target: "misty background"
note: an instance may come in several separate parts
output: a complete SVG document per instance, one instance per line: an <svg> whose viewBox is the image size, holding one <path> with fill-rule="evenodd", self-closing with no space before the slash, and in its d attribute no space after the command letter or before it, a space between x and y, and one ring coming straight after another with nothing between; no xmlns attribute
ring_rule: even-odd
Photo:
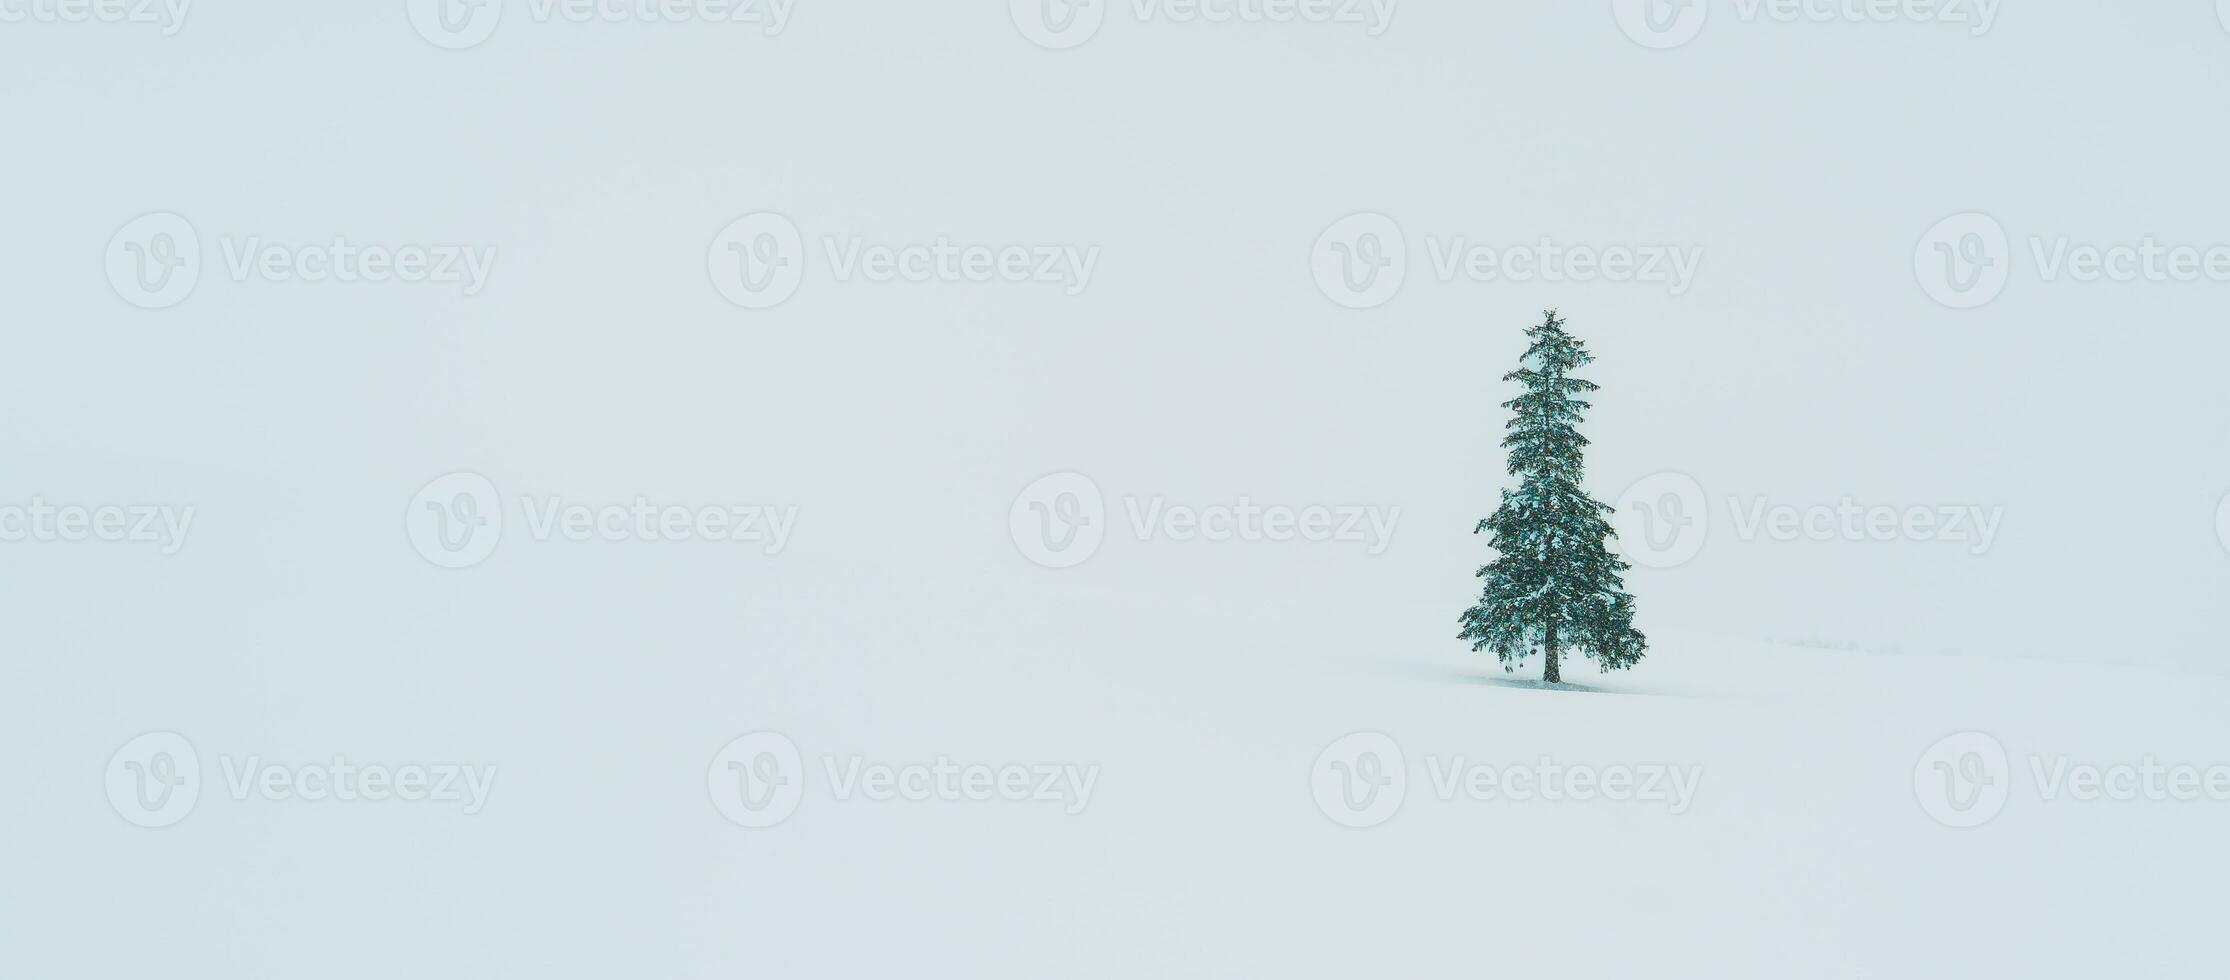
<svg viewBox="0 0 2230 980"><path fill-rule="evenodd" d="M515 7L485 45L444 51L415 34L402 4L201 3L173 37L135 24L0 24L0 270L0 500L193 505L192 536L175 557L135 544L0 544L8 836L52 849L10 848L6 918L37 924L40 964L115 941L101 919L41 913L117 902L113 875L168 866L173 882L119 910L149 940L202 944L227 920L340 941L309 917L443 909L459 951L487 932L572 941L543 911L490 904L491 890L401 888L402 875L488 872L522 895L584 873L603 883L582 910L653 946L661 916L722 936L723 921L825 910L908 921L918 906L853 891L934 841L898 836L837 869L707 869L658 842L701 829L703 760L735 733L774 727L810 745L929 745L1083 759L1159 718L1172 753L1211 752L1232 699L1277 701L1290 674L1382 671L1450 655L1487 543L1470 532L1507 483L1499 441L1523 329L1555 306L1597 355L1587 479L1600 500L1666 470L1690 475L1709 496L1711 536L1692 562L1628 574L1644 632L1917 654L2056 659L2218 675L2230 555L2214 524L2230 480L2225 283L2043 282L2027 241L2230 243L2219 97L2230 85L2230 34L2209 3L2008 7L1982 38L1957 25L1746 22L1725 4L1691 43L1654 51L1625 36L1606 4L1402 2L1380 37L1354 24L1178 23L1117 4L1090 42L1058 52L1031 44L1003 4L797 3L786 26L536 23ZM503 760L490 817L457 831L427 815L415 850L384 850L365 814L340 829L187 821L209 848L188 856L118 830L95 776L119 743L157 728L190 733L204 751ZM710 544L534 542L515 509L521 494L585 503L796 504L799 523L780 555ZM354 241L494 246L488 285L233 282L221 269L220 236L298 243ZM1048 244L1101 250L1090 285L836 281L821 242L854 234L874 243ZM1122 525L1128 499L1401 508L1390 544L1137 541ZM1700 247L1703 263L1686 293L1648 282L1438 282L1426 241ZM1728 504L1831 505L2003 507L1994 544L1742 540ZM514 504L502 546L476 568L438 569L412 550L404 515L422 485L457 470L485 474ZM806 236L803 284L773 310L738 309L708 283L705 248L728 222L760 210L786 214ZM1007 514L1023 487L1052 472L1085 473L1107 495L1108 541L1080 567L1047 570L1018 554ZM191 220L209 264L189 300L156 312L122 302L102 272L110 236L157 210ZM1331 303L1310 276L1310 249L1331 222L1364 211L1399 222L1411 261L1399 295L1367 311ZM2014 237L2011 282L1981 309L1948 309L1915 281L1914 248L1940 219L1989 213ZM674 886L774 874L797 888L713 908ZM1197 774L1160 790L1212 827L1213 778ZM331 893L299 884L322 861L375 888ZM580 969L634 969L621 944L571 953ZM1185 835L1173 816L1142 808L1122 833ZM947 911L885 938L935 945ZM337 832L362 860L306 848ZM742 937L688 956L745 957Z"/></svg>

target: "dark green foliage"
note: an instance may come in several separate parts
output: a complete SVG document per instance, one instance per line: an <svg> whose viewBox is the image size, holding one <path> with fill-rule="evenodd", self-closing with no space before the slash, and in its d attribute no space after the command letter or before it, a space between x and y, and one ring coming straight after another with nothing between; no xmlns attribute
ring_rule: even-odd
<svg viewBox="0 0 2230 980"><path fill-rule="evenodd" d="M1606 517L1614 509L1589 497L1582 488L1583 450L1589 441L1576 430L1590 404L1579 397L1598 386L1568 373L1594 360L1581 342L1564 331L1564 321L1551 309L1540 324L1526 330L1531 343L1518 368L1503 379L1523 383L1525 392L1502 405L1513 412L1504 441L1510 474L1522 478L1517 490L1502 490L1500 506L1474 532L1491 531L1496 558L1476 573L1486 581L1480 601L1462 614L1459 638L1471 640L1473 651L1492 650L1509 672L1537 647L1544 653L1544 681L1560 682L1558 649L1576 647L1595 659L1604 671L1629 668L1644 655L1646 640L1633 626L1634 601L1624 590L1621 573L1631 566L1610 552L1605 541L1615 533Z"/></svg>

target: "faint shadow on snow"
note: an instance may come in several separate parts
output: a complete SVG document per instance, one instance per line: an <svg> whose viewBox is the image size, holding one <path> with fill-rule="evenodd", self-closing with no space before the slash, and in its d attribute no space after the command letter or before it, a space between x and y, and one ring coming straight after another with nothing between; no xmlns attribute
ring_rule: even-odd
<svg viewBox="0 0 2230 980"><path fill-rule="evenodd" d="M1597 687L1582 683L1568 681L1556 684L1550 684L1537 678L1484 675L1462 671L1455 671L1451 673L1451 680L1515 689L1601 694L1630 694L1635 692Z"/></svg>
<svg viewBox="0 0 2230 980"><path fill-rule="evenodd" d="M1479 685L1509 689L1572 693L1628 695L1660 695L1661 692L1599 686L1582 682L1568 681L1552 685L1537 678L1502 673L1497 669L1495 673L1438 665L1420 665L1415 672L1418 676L1437 681Z"/></svg>

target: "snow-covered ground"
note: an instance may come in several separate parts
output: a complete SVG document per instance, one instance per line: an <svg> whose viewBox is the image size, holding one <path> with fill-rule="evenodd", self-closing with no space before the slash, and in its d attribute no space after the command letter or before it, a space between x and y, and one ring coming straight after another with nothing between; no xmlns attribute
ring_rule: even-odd
<svg viewBox="0 0 2230 980"><path fill-rule="evenodd" d="M2230 817L2230 695L2230 402L2222 94L2230 85L2229 2L2088 4L1917 2L1310 0L110 2L0 0L0 915L0 980L482 980L1629 977L2217 977ZM1620 508L1647 660L1617 677L1568 663L1569 690L1543 690L1455 640L1507 471L1504 377L1551 306L1591 349L1586 489ZM701 17L796 8L784 26Z"/></svg>
<svg viewBox="0 0 2230 980"><path fill-rule="evenodd" d="M13 958L87 976L147 975L188 959L241 975L644 975L867 976L934 969L941 976L1307 977L1495 975L1828 976L2193 976L2206 974L2230 800L2080 800L2065 781L2051 800L2030 766L2209 765L2230 760L2218 713L2230 687L2222 678L2010 659L1905 657L1664 634L1637 671L1607 677L1574 663L1567 690L1546 690L1461 649L1450 610L1367 605L1311 625L1300 608L1237 609L1054 590L1007 622L920 607L805 627L782 655L701 661L676 649L648 613L570 613L578 646L552 644L545 674L497 673L458 663L432 688L368 671L362 683L395 713L374 718L361 690L321 717L315 706L264 705L262 719L189 718L205 778L200 803L177 825L145 831L120 822L90 779L105 760L61 734L16 801L13 854L6 908ZM222 767L259 746L266 762L315 763L324 746L388 745L392 762L469 744L501 770L484 808L234 798ZM777 731L799 754L776 773L794 796L738 785L723 745L751 731ZM973 628L969 657L844 653L904 622L931 635ZM1027 772L1016 799L958 782L968 765ZM625 662L582 652L631 629L645 633ZM877 800L857 777L888 766L898 798ZM1971 736L1934 751L1939 739L1984 732L2008 754L1999 764ZM721 794L780 800L775 811L736 810ZM935 788L940 756L960 789ZM393 735L418 717L423 737Z"/></svg>

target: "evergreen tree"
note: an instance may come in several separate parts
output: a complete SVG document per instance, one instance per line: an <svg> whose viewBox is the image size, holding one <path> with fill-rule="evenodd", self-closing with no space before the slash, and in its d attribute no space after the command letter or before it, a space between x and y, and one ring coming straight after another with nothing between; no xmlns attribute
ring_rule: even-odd
<svg viewBox="0 0 2230 980"><path fill-rule="evenodd" d="M1491 530L1495 559L1476 573L1486 581L1480 601L1462 614L1459 638L1471 640L1473 651L1492 649L1509 672L1538 646L1544 654L1544 682L1560 683L1559 648L1578 648L1596 659L1603 671L1631 667L1647 649L1645 637L1633 628L1634 599L1624 591L1621 573L1630 566L1607 549L1606 539L1615 533L1605 516L1614 509L1589 497L1582 488L1583 450L1589 441L1576 430L1589 403L1577 397L1598 387L1568 373L1594 360L1582 342L1563 331L1564 321L1551 309L1542 323L1526 330L1531 342L1517 369L1503 379L1523 383L1525 392L1502 405L1514 413L1501 444L1509 450L1508 473L1521 478L1518 490L1502 490L1499 508L1475 527L1475 533Z"/></svg>

